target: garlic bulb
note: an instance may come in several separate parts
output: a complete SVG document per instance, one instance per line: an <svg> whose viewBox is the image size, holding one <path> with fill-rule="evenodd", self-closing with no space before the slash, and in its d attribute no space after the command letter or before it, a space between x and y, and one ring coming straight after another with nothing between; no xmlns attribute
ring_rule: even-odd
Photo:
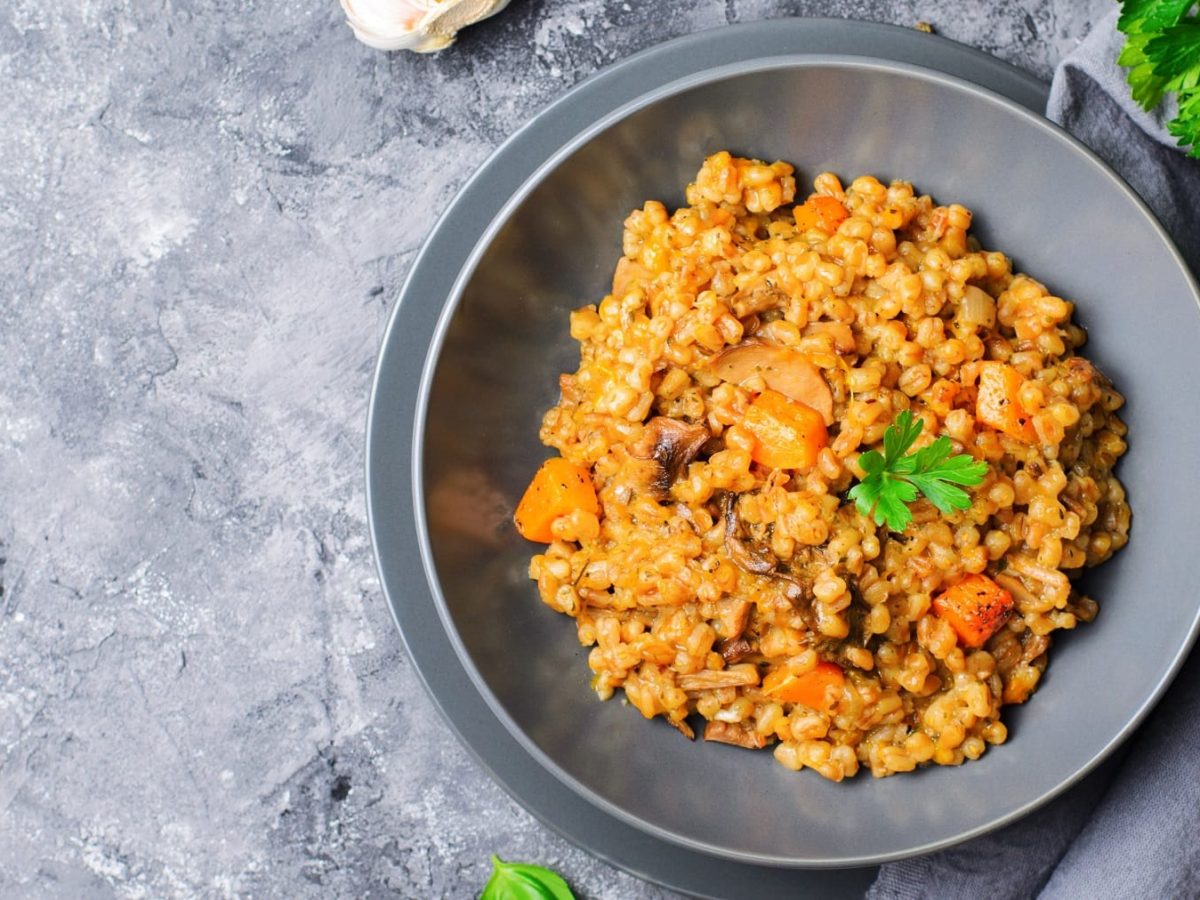
<svg viewBox="0 0 1200 900"><path fill-rule="evenodd" d="M340 0L349 23L358 39L369 46L384 50L408 49L418 52L433 52L449 46L460 29L498 13L508 5L509 0Z"/></svg>

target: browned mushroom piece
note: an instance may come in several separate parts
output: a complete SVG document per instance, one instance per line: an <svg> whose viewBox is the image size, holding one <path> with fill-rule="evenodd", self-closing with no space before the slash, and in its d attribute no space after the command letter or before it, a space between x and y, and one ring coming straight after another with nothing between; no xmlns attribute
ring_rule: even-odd
<svg viewBox="0 0 1200 900"><path fill-rule="evenodd" d="M721 608L717 618L718 630L722 636L714 647L724 660L727 666L733 666L747 656L754 652L754 646L742 636L749 622L749 616L753 605L749 600L728 598L720 602Z"/></svg>
<svg viewBox="0 0 1200 900"><path fill-rule="evenodd" d="M1025 664L1031 663L1048 651L1051 644L1051 639L1049 635L1037 635L1027 631L1022 637L1021 644L1022 649L1021 662Z"/></svg>
<svg viewBox="0 0 1200 900"><path fill-rule="evenodd" d="M638 443L630 448L631 455L644 460L652 460L656 465L648 469L649 475L648 489L660 502L668 499L671 484L678 479L688 464L694 460L711 435L703 425L697 425L666 417L653 417L646 423L643 436Z"/></svg>
<svg viewBox="0 0 1200 900"><path fill-rule="evenodd" d="M742 318L772 309L778 309L786 307L790 299L788 295L768 279L758 280L739 291L732 299L730 305L735 315Z"/></svg>
<svg viewBox="0 0 1200 900"><path fill-rule="evenodd" d="M758 669L752 664L742 664L719 670L706 670L692 674L678 675L677 686L686 692L721 689L721 688L753 686L759 683Z"/></svg>
<svg viewBox="0 0 1200 900"><path fill-rule="evenodd" d="M740 384L757 375L767 387L811 408L820 413L826 425L833 424L833 396L828 384L818 367L799 351L757 339L751 339L724 350L707 363L706 369L725 382Z"/></svg>
<svg viewBox="0 0 1200 900"><path fill-rule="evenodd" d="M725 530L724 543L726 551L732 561L740 568L753 574L769 574L774 572L779 560L769 551L763 548L747 544L741 537L741 524L736 511L736 495L728 492L724 498L724 508Z"/></svg>
<svg viewBox="0 0 1200 900"><path fill-rule="evenodd" d="M753 731L747 731L741 724L716 721L711 721L706 724L703 736L704 740L729 744L749 749L761 749L766 746L766 738Z"/></svg>
<svg viewBox="0 0 1200 900"><path fill-rule="evenodd" d="M769 575L784 582L783 593L794 604L809 592L810 586L801 578L791 572L778 570L779 560L770 550L746 542L741 535L741 524L736 511L736 494L726 492L723 502L723 512L725 523L724 545L730 560L741 569L752 574Z"/></svg>
<svg viewBox="0 0 1200 900"><path fill-rule="evenodd" d="M991 577L995 582L1010 593L1016 602L1019 609L1027 609L1036 608L1041 600L1019 579L1010 575L999 573Z"/></svg>
<svg viewBox="0 0 1200 900"><path fill-rule="evenodd" d="M727 665L733 665L739 662L754 652L754 645L744 638L740 637L721 639L715 646L717 651L722 657Z"/></svg>

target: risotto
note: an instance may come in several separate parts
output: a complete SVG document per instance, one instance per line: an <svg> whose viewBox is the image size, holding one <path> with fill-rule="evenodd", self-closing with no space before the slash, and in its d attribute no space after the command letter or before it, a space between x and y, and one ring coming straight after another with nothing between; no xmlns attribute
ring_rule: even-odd
<svg viewBox="0 0 1200 900"><path fill-rule="evenodd" d="M1074 589L1071 579L1126 544L1131 514L1113 466L1126 449L1120 394L1079 352L1086 334L1072 322L1073 305L1013 268L1004 253L982 249L970 232L972 213L959 204L940 206L905 182L817 175L813 194L798 204L793 166L738 158L721 151L706 160L676 212L653 200L628 216L610 295L571 314L571 334L580 345L579 369L560 377L561 400L545 414L539 437L559 453L538 472L515 514L522 535L548 545L529 565L542 601L575 620L600 699L618 690L646 718L661 717L685 735L752 749L771 747L778 763L840 781L866 766L876 777L975 758L1007 738L1001 707L1029 699L1045 670L1053 633L1093 619L1098 604ZM920 428L910 448L943 457L951 450L980 474L958 481L961 503L947 507L932 486L897 493L895 517L849 494L868 481L900 421Z"/></svg>

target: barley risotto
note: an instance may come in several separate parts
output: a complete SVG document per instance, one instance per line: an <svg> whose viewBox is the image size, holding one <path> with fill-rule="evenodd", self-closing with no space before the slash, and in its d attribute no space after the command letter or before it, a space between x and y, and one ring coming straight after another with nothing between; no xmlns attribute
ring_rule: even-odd
<svg viewBox="0 0 1200 900"><path fill-rule="evenodd" d="M661 716L686 736L772 752L781 764L839 781L866 766L875 777L976 758L1007 738L1000 708L1031 696L1046 666L1053 632L1093 619L1098 604L1073 588L1070 578L1107 559L1127 541L1131 513L1113 467L1126 448L1120 393L1079 352L1086 334L1071 321L1073 307L970 236L971 212L959 204L940 206L907 183L859 176L847 188L830 172L815 177L813 194L797 204L794 169L720 153L708 157L674 214L654 200L628 216L610 295L571 314L571 334L580 344L580 368L560 378L561 401L544 415L540 438L560 453L539 469L515 513L520 534L548 545L529 565L542 601L575 619L600 699L623 694L646 718Z"/></svg>

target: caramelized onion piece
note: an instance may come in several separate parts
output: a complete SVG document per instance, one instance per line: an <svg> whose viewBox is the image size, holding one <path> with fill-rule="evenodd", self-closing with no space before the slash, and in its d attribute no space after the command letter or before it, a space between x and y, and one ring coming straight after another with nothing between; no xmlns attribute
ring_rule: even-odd
<svg viewBox="0 0 1200 900"><path fill-rule="evenodd" d="M818 368L801 352L759 340L749 340L724 350L708 363L707 368L723 381L739 384L755 376L761 377L766 386L817 411L828 426L833 423L833 398L828 384Z"/></svg>
<svg viewBox="0 0 1200 900"><path fill-rule="evenodd" d="M748 749L761 749L766 746L766 739L755 731L748 731L742 726L738 724L719 721L711 721L706 724L703 736L703 740L730 744Z"/></svg>
<svg viewBox="0 0 1200 900"><path fill-rule="evenodd" d="M756 665L751 664L740 664L721 670L705 670L695 674L678 675L677 686L684 691L712 690L721 688L754 686L759 684L759 676Z"/></svg>
<svg viewBox="0 0 1200 900"><path fill-rule="evenodd" d="M996 300L980 288L974 285L966 285L957 318L960 326L965 331L973 331L977 328L989 329L995 326L996 320Z"/></svg>

